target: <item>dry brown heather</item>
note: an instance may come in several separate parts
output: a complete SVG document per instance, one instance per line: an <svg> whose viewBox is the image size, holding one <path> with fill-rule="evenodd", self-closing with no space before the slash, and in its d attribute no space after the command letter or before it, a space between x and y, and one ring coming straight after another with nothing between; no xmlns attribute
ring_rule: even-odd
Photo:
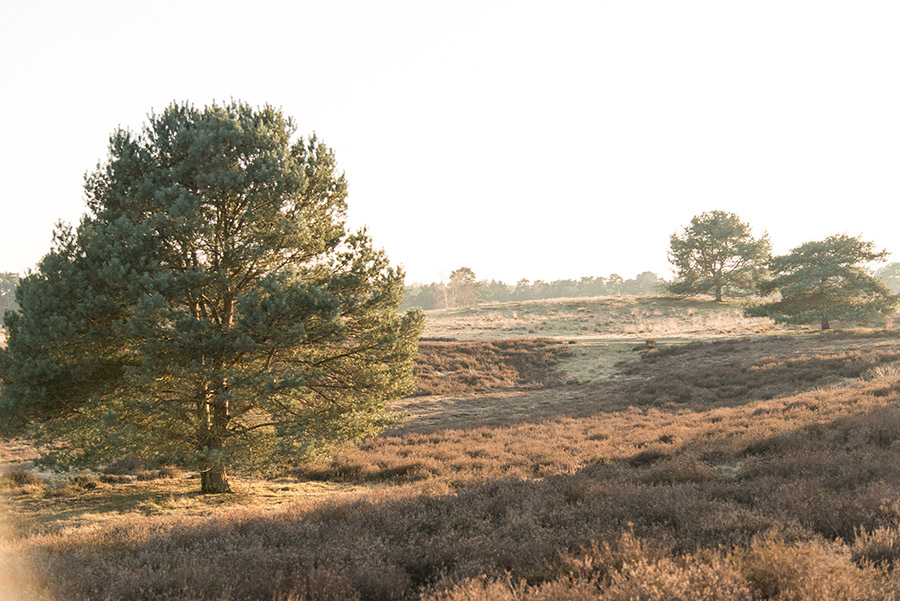
<svg viewBox="0 0 900 601"><path fill-rule="evenodd" d="M534 388L563 383L563 372L554 369L561 359L572 355L567 346L548 339L517 339L478 341L422 340L419 344L419 355L415 361L416 396L444 395L521 388Z"/></svg>
<svg viewBox="0 0 900 601"><path fill-rule="evenodd" d="M529 600L806 600L893 599L900 590L900 424L900 331L887 330L732 339L620 351L619 376L531 390L416 397L398 405L412 414L405 427L336 454L331 461L299 470L297 479L238 486L239 494L208 499L196 496L189 478L97 486L55 499L52 485L6 485L18 533L5 535L0 573L17 580L19 599L326 599ZM309 494L315 486L329 487L330 494Z"/></svg>

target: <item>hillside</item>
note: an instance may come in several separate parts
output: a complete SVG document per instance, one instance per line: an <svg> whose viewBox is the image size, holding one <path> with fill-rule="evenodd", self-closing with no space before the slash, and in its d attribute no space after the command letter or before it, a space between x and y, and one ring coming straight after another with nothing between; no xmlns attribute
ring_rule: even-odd
<svg viewBox="0 0 900 601"><path fill-rule="evenodd" d="M783 330L766 318L744 318L741 302L716 303L706 299L684 299L668 297L618 296L587 298L556 299L486 304L464 309L447 309L427 311L425 337L450 337L461 339L507 338L533 336L554 337L581 340L656 338L712 337L759 334Z"/></svg>
<svg viewBox="0 0 900 601"><path fill-rule="evenodd" d="M604 298L488 306L460 312L430 312L417 368L421 384L417 395L391 404L407 420L395 429L269 479L246 473L235 477L237 494L204 498L195 493L195 474L138 469L119 475L24 476L32 451L24 440L5 444L7 523L0 540L0 597L21 599L414 600L441 601L595 599L751 600L892 599L900 593L900 333L896 328L818 332L786 329L740 317L737 306L665 299Z"/></svg>

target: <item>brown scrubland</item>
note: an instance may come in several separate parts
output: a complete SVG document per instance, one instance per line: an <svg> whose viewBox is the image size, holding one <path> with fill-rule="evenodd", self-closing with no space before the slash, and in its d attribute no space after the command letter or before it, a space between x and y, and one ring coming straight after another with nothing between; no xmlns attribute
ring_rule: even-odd
<svg viewBox="0 0 900 601"><path fill-rule="evenodd" d="M122 465L119 473L52 475L33 471L28 441L6 441L2 482L8 518L0 536L0 599L381 600L477 601L482 600L875 600L900 598L900 375L900 331L893 328L849 329L824 333L782 329L756 321L742 323L729 309L687 300L678 313L674 299L628 308L621 299L596 299L620 316L589 314L590 323L613 321L604 331L578 337L578 305L543 303L536 317L522 308L499 307L469 314L482 328L491 310L511 312L492 336L447 338L463 317L445 312L431 316L418 360L419 392L391 406L408 417L400 427L272 479L236 478L235 495L200 496L193 491L194 474ZM513 321L548 322L540 338L523 338ZM630 313L645 329L665 333L651 340L625 331ZM693 331L700 319L716 325L704 334Z"/></svg>

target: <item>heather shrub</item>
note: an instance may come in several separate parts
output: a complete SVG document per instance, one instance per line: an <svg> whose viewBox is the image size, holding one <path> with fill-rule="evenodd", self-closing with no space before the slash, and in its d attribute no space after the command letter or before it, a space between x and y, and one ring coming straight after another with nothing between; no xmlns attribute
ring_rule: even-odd
<svg viewBox="0 0 900 601"><path fill-rule="evenodd" d="M112 461L103 468L102 473L112 475L132 475L144 469L144 462L136 456L130 455Z"/></svg>
<svg viewBox="0 0 900 601"><path fill-rule="evenodd" d="M175 479L183 477L184 473L181 469L176 466L167 465L161 467L158 471L158 477L164 479Z"/></svg>
<svg viewBox="0 0 900 601"><path fill-rule="evenodd" d="M643 478L643 481L653 484L673 484L687 482L703 482L719 480L723 477L722 473L704 462L687 456L679 456L669 461L655 464Z"/></svg>
<svg viewBox="0 0 900 601"><path fill-rule="evenodd" d="M160 470L140 470L135 474L137 481L149 481L157 479L160 477Z"/></svg>
<svg viewBox="0 0 900 601"><path fill-rule="evenodd" d="M871 575L854 565L846 548L839 543L830 543L820 540L788 542L775 536L766 536L756 540L747 548L739 549L734 552L735 563L750 585L756 598L798 601L852 601L876 598Z"/></svg>
<svg viewBox="0 0 900 601"><path fill-rule="evenodd" d="M870 531L860 531L851 546L851 559L860 564L869 563L876 566L886 568L893 568L895 564L900 558L900 528L896 525L890 525L876 528Z"/></svg>
<svg viewBox="0 0 900 601"><path fill-rule="evenodd" d="M599 598L605 601L656 601L662 599L669 601L752 601L754 597L750 587L740 572L730 560L715 556L705 561L693 557L665 558L649 561L645 559L625 564L613 573Z"/></svg>
<svg viewBox="0 0 900 601"><path fill-rule="evenodd" d="M670 556L673 551L673 545L668 539L663 538L650 542L634 535L634 524L629 523L626 530L617 536L615 540L599 542L593 539L586 545L581 546L575 553L561 553L561 570L570 576L582 579L597 581L607 581L615 571L620 571L627 565L643 562L658 562Z"/></svg>
<svg viewBox="0 0 900 601"><path fill-rule="evenodd" d="M101 474L99 478L101 482L111 484L120 484L127 483L131 482L135 480L135 476L128 475L106 474Z"/></svg>
<svg viewBox="0 0 900 601"><path fill-rule="evenodd" d="M101 483L100 479L97 475L88 473L81 473L69 477L68 481L75 486L81 489L86 490L94 489Z"/></svg>
<svg viewBox="0 0 900 601"><path fill-rule="evenodd" d="M507 580L489 579L483 577L471 578L455 583L442 583L442 587L448 588L423 595L422 601L523 601L531 598L523 595L523 586L519 584L514 584Z"/></svg>
<svg viewBox="0 0 900 601"><path fill-rule="evenodd" d="M639 467L651 465L667 457L667 452L657 449L651 449L635 453L628 461L632 467Z"/></svg>
<svg viewBox="0 0 900 601"><path fill-rule="evenodd" d="M73 483L69 478L65 480L51 483L45 488L45 497L51 498L72 497L85 490L85 489Z"/></svg>
<svg viewBox="0 0 900 601"><path fill-rule="evenodd" d="M5 472L0 475L0 483L3 487L17 489L32 486L41 486L44 482L42 478L34 473L20 468L16 468Z"/></svg>
<svg viewBox="0 0 900 601"><path fill-rule="evenodd" d="M867 370L862 377L869 380L880 380L900 378L900 362L896 361L889 363L875 366Z"/></svg>
<svg viewBox="0 0 900 601"><path fill-rule="evenodd" d="M446 589L428 593L421 597L422 601L582 601L586 599L596 599L598 592L596 583L576 578L564 578L543 583L539 585L529 586L523 582L513 582L510 578L490 579L480 577L467 579L461 582L445 584Z"/></svg>

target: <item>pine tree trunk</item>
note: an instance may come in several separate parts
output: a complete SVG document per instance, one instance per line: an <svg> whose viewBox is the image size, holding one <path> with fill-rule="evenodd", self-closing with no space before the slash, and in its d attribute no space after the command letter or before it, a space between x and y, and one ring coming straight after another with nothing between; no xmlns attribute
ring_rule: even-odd
<svg viewBox="0 0 900 601"><path fill-rule="evenodd" d="M204 447L205 458L200 470L201 480L201 494L209 494L228 493L232 492L229 484L225 465L220 454L225 445L225 437L216 434L222 430L217 430L217 425L221 425L221 418L217 419L216 414L221 414L221 409L213 404L212 428L208 431Z"/></svg>
<svg viewBox="0 0 900 601"><path fill-rule="evenodd" d="M211 466L205 471L201 471L201 494L211 494L228 493L232 492L224 465L217 464Z"/></svg>
<svg viewBox="0 0 900 601"><path fill-rule="evenodd" d="M222 493L231 492L224 463L220 454L226 444L227 430L227 425L230 418L228 401L225 390L226 386L224 379L219 383L215 394L211 400L211 421L205 446L212 455L207 459L207 464L201 472L201 493Z"/></svg>
<svg viewBox="0 0 900 601"><path fill-rule="evenodd" d="M220 420L216 419L215 414L222 411L214 406L214 413L212 423L213 427L209 432L204 446L205 458L200 470L202 494L215 494L232 492L229 484L225 465L220 454L225 445L224 437L216 434L216 425Z"/></svg>
<svg viewBox="0 0 900 601"><path fill-rule="evenodd" d="M830 328L830 324L827 315L826 315L822 317L821 328L823 331L831 329Z"/></svg>
<svg viewBox="0 0 900 601"><path fill-rule="evenodd" d="M201 494L232 493L228 480L224 462L221 453L225 446L228 435L227 427L231 416L228 397L228 383L225 374L224 361L219 356L215 362L215 372L212 389L205 401L205 411L206 427L203 446L207 456L201 470ZM223 330L229 330L233 321L233 302L229 291L223 290L224 301L221 322Z"/></svg>

